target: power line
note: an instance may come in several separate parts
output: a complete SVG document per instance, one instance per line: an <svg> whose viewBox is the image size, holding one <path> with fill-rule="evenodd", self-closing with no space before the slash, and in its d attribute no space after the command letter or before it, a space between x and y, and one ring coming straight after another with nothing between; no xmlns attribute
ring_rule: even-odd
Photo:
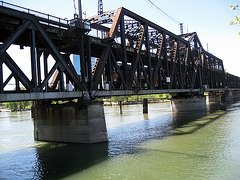
<svg viewBox="0 0 240 180"><path fill-rule="evenodd" d="M179 24L181 23L169 15L161 9L155 4L150 0L145 0L148 2L159 11L163 14L174 22L178 24Z"/></svg>
<svg viewBox="0 0 240 180"><path fill-rule="evenodd" d="M154 3L150 0L145 0L149 3L151 3L149 4L157 10L160 11L161 14L166 15L164 16L170 19L170 20L179 25L180 25L180 31L182 35L183 32L183 28L188 34L188 27L187 29L184 25L183 27L183 23L181 23L169 15L164 11L160 8Z"/></svg>

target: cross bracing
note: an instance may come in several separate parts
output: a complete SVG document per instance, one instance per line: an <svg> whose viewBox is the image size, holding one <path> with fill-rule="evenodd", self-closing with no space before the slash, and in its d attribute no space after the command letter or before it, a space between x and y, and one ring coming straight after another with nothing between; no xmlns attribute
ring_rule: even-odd
<svg viewBox="0 0 240 180"><path fill-rule="evenodd" d="M113 95L127 93L125 94L148 92L160 93L165 92L184 91L182 92L221 90L232 88L239 88L239 77L230 74L225 72L222 60L204 50L196 32L181 35L177 35L146 19L124 8L108 11L101 14L84 19L83 22L78 19L64 21L60 18L54 20L37 16L37 14L28 13L17 10L0 6L0 40L1 44L0 49L0 94L17 93L31 93L68 92L69 85L72 85L71 91L79 92L79 96L84 96L87 98L95 98L96 96ZM22 62L25 63L31 63L31 77L27 76L7 51L12 45L18 45L21 47L30 47L30 62ZM80 76L76 71L71 59L71 54L76 54L80 55ZM15 88L9 92L6 87L14 80ZM97 58L94 68L92 67L91 58ZM49 66L50 56L54 59L53 65ZM6 66L11 73L7 74L4 71ZM106 93L98 93L104 91Z"/></svg>

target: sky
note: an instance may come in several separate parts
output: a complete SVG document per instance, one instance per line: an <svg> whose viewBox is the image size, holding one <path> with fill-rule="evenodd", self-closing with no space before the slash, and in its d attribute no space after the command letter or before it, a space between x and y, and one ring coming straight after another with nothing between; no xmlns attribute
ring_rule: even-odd
<svg viewBox="0 0 240 180"><path fill-rule="evenodd" d="M103 0L103 7L104 11L115 9L119 7L124 7L132 11L170 31L176 34L180 34L180 28L178 23L183 23L184 27L184 33L191 32L197 32L204 49L207 50L214 55L223 60L225 69L228 72L235 75L240 76L240 34L239 36L240 26L231 26L230 21L235 19L235 16L240 15L240 10L233 11L230 7L233 4L240 4L240 0L164 0L150 0L162 10L178 22L176 22L162 14L160 11L155 8L146 0ZM72 19L75 12L74 7L74 0L7 0L6 2L12 3L21 6L56 16L58 17ZM82 0L82 7L83 11L86 11L86 16L89 17L97 14L98 0ZM78 0L75 1L77 7Z"/></svg>

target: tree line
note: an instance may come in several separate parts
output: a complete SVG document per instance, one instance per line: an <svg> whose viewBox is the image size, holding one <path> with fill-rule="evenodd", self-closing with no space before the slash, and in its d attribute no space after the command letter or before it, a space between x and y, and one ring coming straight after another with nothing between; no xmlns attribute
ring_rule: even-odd
<svg viewBox="0 0 240 180"><path fill-rule="evenodd" d="M26 110L26 107L30 105L28 104L32 104L31 103L30 101L22 101L20 102L10 102L6 103L6 107L12 111L22 111Z"/></svg>

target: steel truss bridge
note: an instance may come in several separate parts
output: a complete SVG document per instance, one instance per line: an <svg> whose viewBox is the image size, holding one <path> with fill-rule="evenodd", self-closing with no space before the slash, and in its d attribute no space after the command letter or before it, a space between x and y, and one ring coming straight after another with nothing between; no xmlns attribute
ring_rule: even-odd
<svg viewBox="0 0 240 180"><path fill-rule="evenodd" d="M240 88L240 78L224 71L223 61L215 56L204 50L196 32L181 35L177 35L146 19L124 8L120 8L82 20L77 17L71 21L21 7L8 3L0 1L0 102L27 100L56 99L93 98L105 96L162 93L202 93L206 91L237 90ZM12 58L8 51L9 47L17 45L22 49L30 48L29 61L24 57L27 60L21 60L21 64L30 64L31 77L27 76L25 71L21 69L18 62ZM80 55L81 59L80 62L81 66L80 75L75 68L70 58L72 54ZM96 62L93 66L91 60L92 56L96 58ZM15 87L9 90L10 84ZM54 59L53 64L50 63L50 59Z"/></svg>

